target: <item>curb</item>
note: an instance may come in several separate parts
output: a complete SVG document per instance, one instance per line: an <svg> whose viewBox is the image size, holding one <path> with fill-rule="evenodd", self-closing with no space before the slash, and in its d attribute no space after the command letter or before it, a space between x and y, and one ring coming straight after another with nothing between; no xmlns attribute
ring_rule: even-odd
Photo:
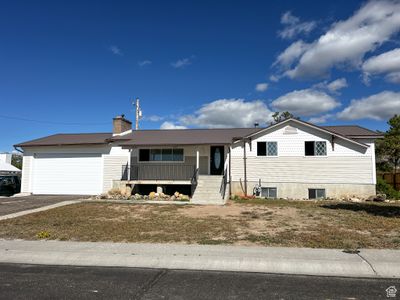
<svg viewBox="0 0 400 300"><path fill-rule="evenodd" d="M0 263L12 263L85 266L126 267L168 269L203 270L287 274L325 276L383 278L400 278L400 250L361 250L362 258L357 254L347 254L335 249L282 248L224 246L153 244L144 244L80 242L38 241L6 240L0 240Z"/></svg>

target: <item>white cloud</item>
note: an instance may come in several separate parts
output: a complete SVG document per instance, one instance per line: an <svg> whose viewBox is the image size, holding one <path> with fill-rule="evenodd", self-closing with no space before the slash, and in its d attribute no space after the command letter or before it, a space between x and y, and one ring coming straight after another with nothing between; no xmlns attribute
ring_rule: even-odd
<svg viewBox="0 0 400 300"><path fill-rule="evenodd" d="M166 121L161 124L160 129L186 129L187 127L182 125L178 125L172 122Z"/></svg>
<svg viewBox="0 0 400 300"><path fill-rule="evenodd" d="M292 15L290 11L289 11L285 13L284 13L281 18L281 23L286 26L285 27L284 29L278 32L278 34L281 38L286 39L290 39L302 33L308 34L309 33L316 27L316 22L312 21L308 22L300 22L300 19L297 17Z"/></svg>
<svg viewBox="0 0 400 300"><path fill-rule="evenodd" d="M255 88L255 90L259 92L263 92L267 90L268 88L268 83L258 83Z"/></svg>
<svg viewBox="0 0 400 300"><path fill-rule="evenodd" d="M339 91L344 88L348 86L347 80L344 78L340 78L330 82L326 81L322 82L318 84L314 85L314 88L327 90L328 91L334 94L339 94Z"/></svg>
<svg viewBox="0 0 400 300"><path fill-rule="evenodd" d="M385 120L391 118L395 114L400 114L400 92L384 91L377 94L372 95L368 97L357 99L352 100L349 106L342 111L337 114L338 118L345 120L368 119L381 120Z"/></svg>
<svg viewBox="0 0 400 300"><path fill-rule="evenodd" d="M117 55L122 56L123 54L119 47L118 47L114 45L113 45L109 47L109 49L113 54Z"/></svg>
<svg viewBox="0 0 400 300"><path fill-rule="evenodd" d="M362 68L364 75L365 82L369 82L369 78L371 75L382 74L387 74L386 79L391 82L398 83L400 82L399 78L400 70L400 48L397 48L379 55L371 57L363 63Z"/></svg>
<svg viewBox="0 0 400 300"><path fill-rule="evenodd" d="M151 65L152 63L152 61L148 60L142 60L144 61L139 61L138 64L140 67L143 67L147 65Z"/></svg>
<svg viewBox="0 0 400 300"><path fill-rule="evenodd" d="M321 124L325 123L335 115L332 114L326 114L324 115L310 118L308 121L309 122L315 124Z"/></svg>
<svg viewBox="0 0 400 300"><path fill-rule="evenodd" d="M393 83L398 83L399 85L400 81L400 72L392 72L394 73L390 73L386 76L386 80Z"/></svg>
<svg viewBox="0 0 400 300"><path fill-rule="evenodd" d="M394 35L400 31L400 2L395 0L382 0L380 1L370 1L364 5L350 17L346 20L334 23L326 33L313 42L307 45L307 50L296 59L296 65L292 68L286 70L285 75L291 78L315 78L327 76L332 67L346 67L357 68L361 65L364 55L368 52L374 51L377 47L387 41Z"/></svg>
<svg viewBox="0 0 400 300"><path fill-rule="evenodd" d="M332 92L337 92L342 89L348 86L347 80L344 78L339 78L327 84L327 89Z"/></svg>
<svg viewBox="0 0 400 300"><path fill-rule="evenodd" d="M310 48L310 45L303 42L303 41L299 40L299 41L293 43L280 54L278 56L276 60L273 65L275 66L277 65L283 69L288 68L300 57Z"/></svg>
<svg viewBox="0 0 400 300"><path fill-rule="evenodd" d="M269 80L273 82L278 82L280 78L279 76L275 75L270 75Z"/></svg>
<svg viewBox="0 0 400 300"><path fill-rule="evenodd" d="M176 61L171 63L171 67L179 69L180 68L184 68L192 64L193 58L193 56L189 58L186 58L180 59Z"/></svg>
<svg viewBox="0 0 400 300"><path fill-rule="evenodd" d="M193 114L184 116L180 119L181 123L188 126L215 128L240 127L253 127L254 123L264 124L272 120L272 113L264 102L260 100L246 101L243 99L220 99L204 105L197 111Z"/></svg>
<svg viewBox="0 0 400 300"><path fill-rule="evenodd" d="M164 118L164 117L156 115L152 115L148 116L144 116L143 119L143 120L153 122L158 122L163 120Z"/></svg>
<svg viewBox="0 0 400 300"><path fill-rule="evenodd" d="M311 116L326 112L332 110L340 105L334 98L324 92L312 89L306 89L302 90L296 90L288 93L276 99L271 103L274 108L280 111L288 111L297 116Z"/></svg>

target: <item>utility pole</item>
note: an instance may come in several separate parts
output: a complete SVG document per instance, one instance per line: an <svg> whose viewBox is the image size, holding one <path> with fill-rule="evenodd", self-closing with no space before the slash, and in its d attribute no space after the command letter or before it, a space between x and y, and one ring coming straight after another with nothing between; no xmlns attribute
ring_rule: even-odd
<svg viewBox="0 0 400 300"><path fill-rule="evenodd" d="M142 117L142 112L140 108L139 98L137 98L136 101L136 108L135 112L136 110L135 119L135 130L138 130L139 128L139 121Z"/></svg>

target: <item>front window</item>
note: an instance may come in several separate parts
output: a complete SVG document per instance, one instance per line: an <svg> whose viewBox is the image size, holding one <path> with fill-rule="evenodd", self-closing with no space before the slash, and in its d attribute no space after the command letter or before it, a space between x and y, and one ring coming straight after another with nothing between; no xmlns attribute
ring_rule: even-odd
<svg viewBox="0 0 400 300"><path fill-rule="evenodd" d="M166 149L139 149L139 161L143 162L150 161L167 161L165 162L172 161L180 161L182 162L184 160L183 149L164 148Z"/></svg>
<svg viewBox="0 0 400 300"><path fill-rule="evenodd" d="M257 142L257 156L277 156L278 154L278 149L277 142Z"/></svg>
<svg viewBox="0 0 400 300"><path fill-rule="evenodd" d="M324 141L306 141L305 144L305 156L325 156L327 155L327 151L326 142Z"/></svg>

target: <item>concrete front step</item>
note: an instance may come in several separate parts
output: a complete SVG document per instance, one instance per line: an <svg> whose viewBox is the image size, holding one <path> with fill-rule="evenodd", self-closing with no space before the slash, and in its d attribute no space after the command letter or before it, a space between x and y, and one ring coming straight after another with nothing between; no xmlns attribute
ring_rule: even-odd
<svg viewBox="0 0 400 300"><path fill-rule="evenodd" d="M215 204L222 205L226 202L222 198L220 191L221 184L222 180L222 176L206 175L199 175L197 185L193 196L191 202L195 204Z"/></svg>

